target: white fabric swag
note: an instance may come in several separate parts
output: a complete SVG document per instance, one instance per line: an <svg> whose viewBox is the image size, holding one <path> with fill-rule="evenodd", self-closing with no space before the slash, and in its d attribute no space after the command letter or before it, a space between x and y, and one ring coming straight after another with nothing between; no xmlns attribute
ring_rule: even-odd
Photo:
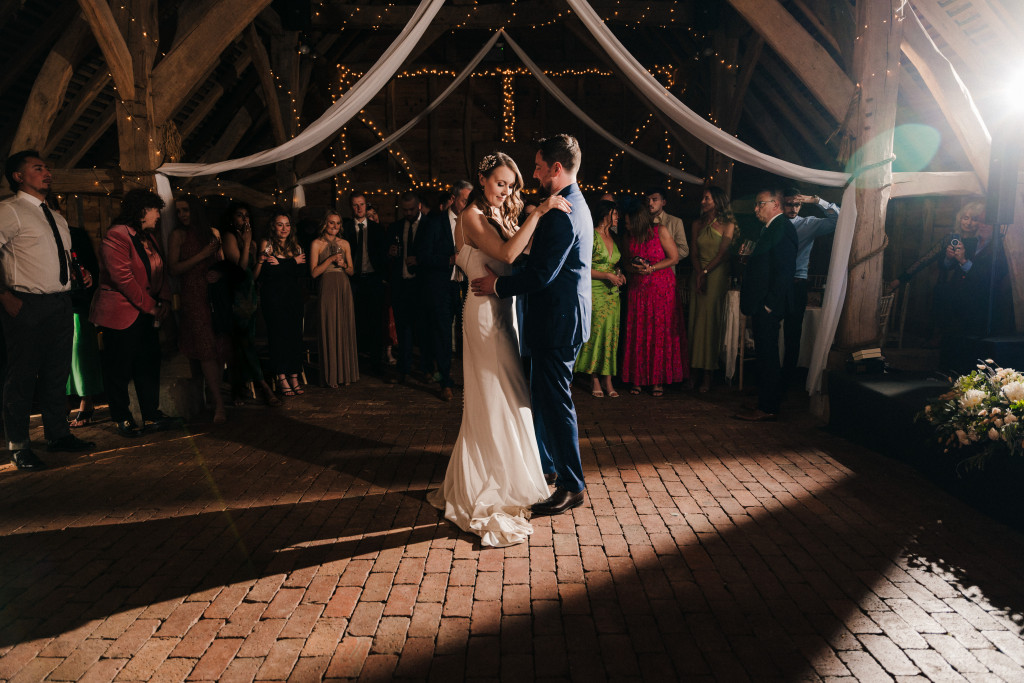
<svg viewBox="0 0 1024 683"><path fill-rule="evenodd" d="M420 40L446 0L422 0L407 25L372 68L319 118L298 135L281 145L243 158L208 164L180 163L167 163L156 169L160 173L175 176L193 176L210 175L227 171L266 165L291 158L310 149L333 135L362 109L391 79Z"/></svg>

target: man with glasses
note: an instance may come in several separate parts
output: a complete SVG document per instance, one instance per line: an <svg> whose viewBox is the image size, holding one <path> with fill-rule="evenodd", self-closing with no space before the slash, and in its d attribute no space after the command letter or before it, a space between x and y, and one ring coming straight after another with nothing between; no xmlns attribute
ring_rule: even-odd
<svg viewBox="0 0 1024 683"><path fill-rule="evenodd" d="M740 297L741 312L752 320L758 373L758 402L756 408L736 414L737 419L758 422L773 421L777 419L781 398L781 373L778 342L780 325L787 312L796 259L797 245L796 232L790 220L782 213L783 193L778 190L763 189L756 194L754 213L763 226L745 268Z"/></svg>
<svg viewBox="0 0 1024 683"><path fill-rule="evenodd" d="M808 275L808 266L815 238L835 232L839 214L839 206L824 200L817 196L804 195L797 188L788 188L785 193L783 211L796 230L798 243L794 275L791 287L790 305L783 322L784 342L783 373L787 384L793 380L799 356L803 321L807 305ZM814 203L824 211L825 217L803 216L799 215L803 205Z"/></svg>

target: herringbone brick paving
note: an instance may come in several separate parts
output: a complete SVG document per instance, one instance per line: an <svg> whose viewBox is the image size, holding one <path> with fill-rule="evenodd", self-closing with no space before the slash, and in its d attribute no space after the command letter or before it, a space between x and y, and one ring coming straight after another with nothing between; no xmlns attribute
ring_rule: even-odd
<svg viewBox="0 0 1024 683"><path fill-rule="evenodd" d="M227 426L193 425L190 434L166 433L145 441L119 441L108 422L85 430L103 450L84 456L46 454L54 469L34 475L0 467L0 679L11 681L289 681L410 679L780 681L1023 681L1024 677L1022 537L951 498L905 467L828 435L813 418L793 408L779 424L749 425L728 419L741 399L729 391L594 400L584 390L577 394L589 497L587 505L563 516L537 520L529 545L486 550L442 520L423 498L441 480L460 422L460 405L441 403L421 385L388 387L371 378L343 390L311 390L282 409L236 408Z"/></svg>

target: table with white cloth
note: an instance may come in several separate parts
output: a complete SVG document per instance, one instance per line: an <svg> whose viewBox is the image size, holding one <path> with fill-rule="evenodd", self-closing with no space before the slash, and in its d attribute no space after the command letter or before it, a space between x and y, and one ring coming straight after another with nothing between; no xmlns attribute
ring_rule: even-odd
<svg viewBox="0 0 1024 683"><path fill-rule="evenodd" d="M731 382L745 354L745 350L753 346L752 337L747 329L746 318L740 311L740 290L729 290L727 294L727 304L725 310L725 328L723 349L725 378ZM822 312L821 307L808 307L804 315L799 356L797 363L799 367L809 367L812 351L818 330ZM784 331L780 329L780 363L784 352ZM739 387L742 388L742 368L740 367Z"/></svg>

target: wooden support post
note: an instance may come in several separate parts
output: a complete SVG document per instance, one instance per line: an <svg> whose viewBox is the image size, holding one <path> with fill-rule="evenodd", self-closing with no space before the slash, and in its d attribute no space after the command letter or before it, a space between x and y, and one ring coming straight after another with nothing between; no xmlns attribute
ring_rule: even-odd
<svg viewBox="0 0 1024 683"><path fill-rule="evenodd" d="M897 103L903 21L899 10L900 0L856 0L857 36L855 40L854 59L855 79L860 88L859 104L852 124L857 146L852 170L856 173L856 201L858 217L851 255L851 268L845 304L837 335L837 346L846 349L875 343L879 334L879 304L882 288L882 253L885 236L885 220L892 180L893 135Z"/></svg>
<svg viewBox="0 0 1024 683"><path fill-rule="evenodd" d="M124 0L122 14L119 18L132 61L134 88L134 98L125 98L114 114L117 126L120 162L125 184L128 189L139 187L149 189L155 189L155 179L150 172L162 164L157 122L154 115L151 86L153 65L157 49L158 21L156 0ZM119 86L119 93L124 94Z"/></svg>

